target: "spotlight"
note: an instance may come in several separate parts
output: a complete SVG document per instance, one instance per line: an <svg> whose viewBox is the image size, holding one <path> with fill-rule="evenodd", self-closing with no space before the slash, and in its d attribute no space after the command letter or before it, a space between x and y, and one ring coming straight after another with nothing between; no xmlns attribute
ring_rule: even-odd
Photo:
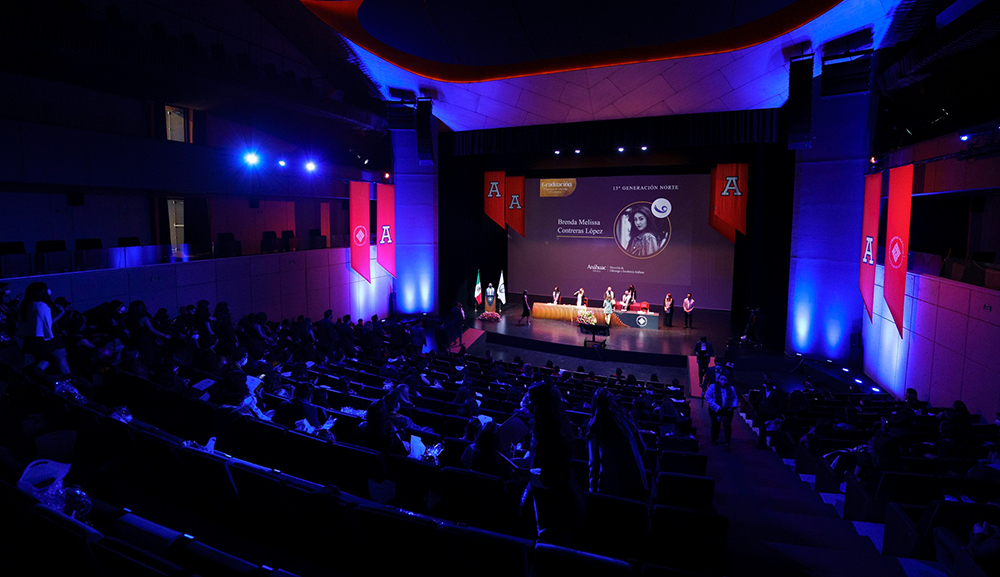
<svg viewBox="0 0 1000 577"><path fill-rule="evenodd" d="M842 371L845 372L849 372L849 369L845 367L842 367Z"/></svg>
<svg viewBox="0 0 1000 577"><path fill-rule="evenodd" d="M871 157L870 158L870 164L874 165L877 164L878 159L874 156L873 156Z"/></svg>
<svg viewBox="0 0 1000 577"><path fill-rule="evenodd" d="M579 149L575 149L574 152L576 154L580 154L581 152L581 150Z"/></svg>
<svg viewBox="0 0 1000 577"><path fill-rule="evenodd" d="M618 150L619 153L623 153L625 150L625 148L623 147L619 147Z"/></svg>
<svg viewBox="0 0 1000 577"><path fill-rule="evenodd" d="M863 383L862 379L858 378L854 379L854 381L858 384L863 384Z"/></svg>
<svg viewBox="0 0 1000 577"><path fill-rule="evenodd" d="M285 167L286 165L286 161L282 159L278 161L278 165L281 167Z"/></svg>
<svg viewBox="0 0 1000 577"><path fill-rule="evenodd" d="M369 161L369 159L365 159L363 163L365 165L367 165Z"/></svg>
<svg viewBox="0 0 1000 577"><path fill-rule="evenodd" d="M871 391L877 393L881 392L879 391L881 390L877 387L871 387Z"/></svg>
<svg viewBox="0 0 1000 577"><path fill-rule="evenodd" d="M554 153L556 155L560 155L561 153L561 151L559 150L555 150Z"/></svg>
<svg viewBox="0 0 1000 577"><path fill-rule="evenodd" d="M316 165L313 161L309 161L305 163L305 169L310 172L312 172L316 170Z"/></svg>
<svg viewBox="0 0 1000 577"><path fill-rule="evenodd" d="M969 135L961 135L960 138L960 140L964 142L969 140Z"/></svg>
<svg viewBox="0 0 1000 577"><path fill-rule="evenodd" d="M803 355L800 353L795 353L795 355L800 357Z"/></svg>
<svg viewBox="0 0 1000 577"><path fill-rule="evenodd" d="M390 174L391 173L387 172L383 174L384 178L384 179L388 180L390 178Z"/></svg>
<svg viewBox="0 0 1000 577"><path fill-rule="evenodd" d="M648 147L646 146L642 146L641 149L643 151L647 151Z"/></svg>
<svg viewBox="0 0 1000 577"><path fill-rule="evenodd" d="M247 165L252 166L256 166L259 162L259 157L255 152L249 152L244 155L243 159Z"/></svg>

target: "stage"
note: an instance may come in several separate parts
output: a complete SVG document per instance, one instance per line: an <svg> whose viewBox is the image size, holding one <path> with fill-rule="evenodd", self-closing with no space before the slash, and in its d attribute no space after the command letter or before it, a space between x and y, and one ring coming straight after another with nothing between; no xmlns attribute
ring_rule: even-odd
<svg viewBox="0 0 1000 577"><path fill-rule="evenodd" d="M695 312L695 329L683 328L683 313L674 313L674 327L654 330L612 326L604 347L595 347L592 342L584 343L586 336L581 333L576 323L564 320L532 319L530 325L523 323L519 325L521 309L518 305L502 313L499 322L473 320L471 327L485 331L487 343L521 348L586 359L687 368L689 354L693 356L695 342L703 335L714 345L716 354L722 354L731 333L731 316L729 311L699 310Z"/></svg>

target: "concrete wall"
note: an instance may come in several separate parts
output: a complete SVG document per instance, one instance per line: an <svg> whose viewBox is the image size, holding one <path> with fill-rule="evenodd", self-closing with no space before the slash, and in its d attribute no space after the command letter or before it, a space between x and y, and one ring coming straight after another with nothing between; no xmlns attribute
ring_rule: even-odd
<svg viewBox="0 0 1000 577"><path fill-rule="evenodd" d="M128 303L134 300L143 300L152 314L162 306L174 317L180 306L196 303L200 299L208 300L213 308L216 302L229 302L234 317L263 310L271 320L294 317L304 314L317 321L328 308L336 315L351 314L353 319L368 318L372 315L386 316L393 279L375 263L375 247L371 248L372 284L368 283L350 268L348 249L328 249L252 256L111 270L91 271L8 279L14 296L21 293L30 282L41 281L47 283L54 297L63 296L69 299L77 310L85 311L103 302L115 299Z"/></svg>
<svg viewBox="0 0 1000 577"><path fill-rule="evenodd" d="M795 185L789 278L786 350L838 361L846 365L850 352L850 335L860 332L861 317L857 306L861 301L857 286L859 265L858 238L861 230L863 214L864 176L867 165L867 127L868 93L821 98L818 77L814 79L812 115L812 147L796 152Z"/></svg>

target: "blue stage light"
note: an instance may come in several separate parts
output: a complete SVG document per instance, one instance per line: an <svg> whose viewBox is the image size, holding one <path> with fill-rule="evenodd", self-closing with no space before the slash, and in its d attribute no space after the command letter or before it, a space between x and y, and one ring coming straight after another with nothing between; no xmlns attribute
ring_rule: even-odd
<svg viewBox="0 0 1000 577"><path fill-rule="evenodd" d="M642 146L641 149L643 151L647 151L648 147L646 146Z"/></svg>
<svg viewBox="0 0 1000 577"><path fill-rule="evenodd" d="M960 140L964 142L969 140L969 135L961 135L960 138Z"/></svg>
<svg viewBox="0 0 1000 577"><path fill-rule="evenodd" d="M618 150L619 153L623 153L625 150L625 148L623 147L619 147Z"/></svg>
<svg viewBox="0 0 1000 577"><path fill-rule="evenodd" d="M281 167L285 167L286 165L286 161L282 159L278 161L278 165Z"/></svg>
<svg viewBox="0 0 1000 577"><path fill-rule="evenodd" d="M561 151L559 150L555 150L554 153L556 155L560 155L561 153Z"/></svg>
<svg viewBox="0 0 1000 577"><path fill-rule="evenodd" d="M579 149L575 149L574 152L576 154L580 154L581 152L581 150Z"/></svg>
<svg viewBox="0 0 1000 577"><path fill-rule="evenodd" d="M258 155L254 152L249 152L244 155L243 159L246 164L250 166L255 166L259 163L260 159Z"/></svg>
<svg viewBox="0 0 1000 577"><path fill-rule="evenodd" d="M863 383L862 379L858 378L856 378L855 381L858 384L863 384Z"/></svg>
<svg viewBox="0 0 1000 577"><path fill-rule="evenodd" d="M309 161L305 163L305 169L310 172L312 172L316 170L316 165L313 161Z"/></svg>
<svg viewBox="0 0 1000 577"><path fill-rule="evenodd" d="M844 372L849 372L849 369L845 367L843 367L842 370Z"/></svg>
<svg viewBox="0 0 1000 577"><path fill-rule="evenodd" d="M877 393L881 392L879 388L877 387L871 387L871 391Z"/></svg>

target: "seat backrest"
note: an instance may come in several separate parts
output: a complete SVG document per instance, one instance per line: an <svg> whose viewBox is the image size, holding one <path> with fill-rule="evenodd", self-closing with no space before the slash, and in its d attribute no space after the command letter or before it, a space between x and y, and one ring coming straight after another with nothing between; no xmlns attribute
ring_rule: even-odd
<svg viewBox="0 0 1000 577"><path fill-rule="evenodd" d="M294 238L296 233L292 230L283 230L281 236L283 238Z"/></svg>
<svg viewBox="0 0 1000 577"><path fill-rule="evenodd" d="M103 249L101 238L90 238L88 239L77 239L75 244L76 250L82 250Z"/></svg>
<svg viewBox="0 0 1000 577"><path fill-rule="evenodd" d="M118 242L118 247L130 247L141 246L141 242L139 237L119 237Z"/></svg>
<svg viewBox="0 0 1000 577"><path fill-rule="evenodd" d="M535 547L535 554L531 572L532 577L540 577L574 575L601 575L611 577L628 577L631 573L631 567L626 561L588 553L544 543L537 543Z"/></svg>
<svg viewBox="0 0 1000 577"><path fill-rule="evenodd" d="M25 253L24 243L20 241L13 241L11 242L0 242L0 255L23 254Z"/></svg>
<svg viewBox="0 0 1000 577"><path fill-rule="evenodd" d="M36 253L45 253L66 251L66 244L65 240L45 240L36 242Z"/></svg>
<svg viewBox="0 0 1000 577"><path fill-rule="evenodd" d="M277 235L276 231L263 231L262 234L262 240L273 240L277 239Z"/></svg>
<svg viewBox="0 0 1000 577"><path fill-rule="evenodd" d="M709 477L671 473L661 473L657 478L657 504L684 507L702 510L711 510L714 494L715 480Z"/></svg>

